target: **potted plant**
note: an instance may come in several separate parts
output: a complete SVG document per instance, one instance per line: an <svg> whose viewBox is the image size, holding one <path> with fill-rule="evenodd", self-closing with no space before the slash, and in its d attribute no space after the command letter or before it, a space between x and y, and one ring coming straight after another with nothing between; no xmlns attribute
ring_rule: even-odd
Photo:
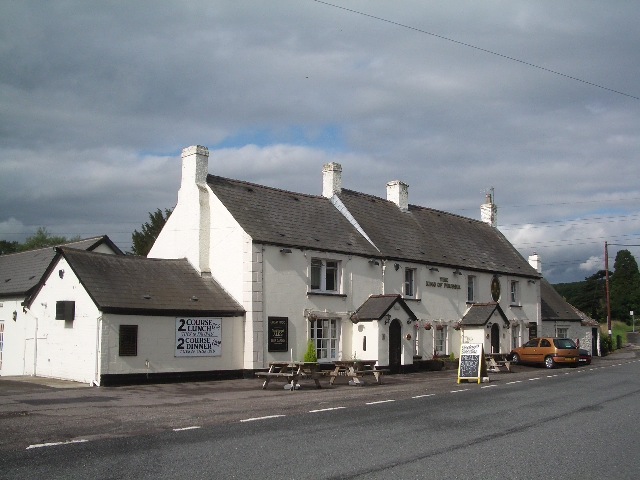
<svg viewBox="0 0 640 480"><path fill-rule="evenodd" d="M432 326L430 322L425 322L424 327L425 330L431 330Z"/></svg>
<svg viewBox="0 0 640 480"><path fill-rule="evenodd" d="M305 353L303 358L304 362L309 363L317 363L317 353L314 341L313 340L309 340L307 345L307 349Z"/></svg>

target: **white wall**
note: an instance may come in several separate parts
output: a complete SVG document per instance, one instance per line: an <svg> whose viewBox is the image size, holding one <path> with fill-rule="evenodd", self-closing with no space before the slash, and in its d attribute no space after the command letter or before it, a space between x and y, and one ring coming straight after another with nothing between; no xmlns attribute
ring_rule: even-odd
<svg viewBox="0 0 640 480"><path fill-rule="evenodd" d="M148 373L205 371L220 370L235 370L242 369L242 357L243 321L242 317L222 317L222 356L192 357L176 357L176 317L104 314L102 320L101 357L101 375ZM136 356L119 356L119 325L138 325L138 347Z"/></svg>
<svg viewBox="0 0 640 480"><path fill-rule="evenodd" d="M31 317L26 339L25 363L27 367L24 373L39 376L65 379L88 383L96 379L97 324L100 313L71 269L64 258L60 258L33 302L29 313ZM75 317L73 321L56 320L56 302L66 300L75 301ZM34 369L31 365L34 358L38 358ZM58 272L63 272L62 278Z"/></svg>
<svg viewBox="0 0 640 480"><path fill-rule="evenodd" d="M18 298L5 298L0 301L0 321L4 321L4 339L2 364L0 368L0 375L6 376L30 374L33 369L33 359L32 355L27 363L25 356L26 339L29 332L33 338L33 319L29 313L24 313L21 303L24 299L20 297ZM16 321L13 320L13 312L16 311Z"/></svg>

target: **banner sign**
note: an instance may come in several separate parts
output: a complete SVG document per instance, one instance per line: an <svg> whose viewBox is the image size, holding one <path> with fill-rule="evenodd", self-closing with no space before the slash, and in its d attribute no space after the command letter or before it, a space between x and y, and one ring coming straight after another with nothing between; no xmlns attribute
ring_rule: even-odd
<svg viewBox="0 0 640 480"><path fill-rule="evenodd" d="M176 317L176 344L175 357L217 356L221 356L221 351L222 337L221 326L222 322L221 318L198 318Z"/></svg>

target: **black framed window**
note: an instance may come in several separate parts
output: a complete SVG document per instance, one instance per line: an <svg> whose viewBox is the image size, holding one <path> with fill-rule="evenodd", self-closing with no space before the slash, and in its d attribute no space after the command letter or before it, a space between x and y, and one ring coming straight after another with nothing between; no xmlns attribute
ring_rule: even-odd
<svg viewBox="0 0 640 480"><path fill-rule="evenodd" d="M138 325L120 325L119 330L119 356L137 356L138 332Z"/></svg>

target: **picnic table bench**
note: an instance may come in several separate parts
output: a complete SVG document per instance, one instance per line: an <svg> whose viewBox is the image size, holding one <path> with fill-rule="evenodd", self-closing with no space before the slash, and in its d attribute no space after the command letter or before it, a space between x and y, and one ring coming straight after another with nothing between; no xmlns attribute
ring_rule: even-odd
<svg viewBox="0 0 640 480"><path fill-rule="evenodd" d="M499 353L494 353L490 354L486 354L485 357L487 363L487 367L488 371L496 373L502 371L511 372L511 362L509 354Z"/></svg>
<svg viewBox="0 0 640 480"><path fill-rule="evenodd" d="M321 388L319 378L324 374L318 368L318 364L314 362L270 362L268 371L264 372L255 372L254 375L259 378L265 378L262 387L265 390L272 379L284 379L286 384L284 389L294 390L299 388L298 381L301 379L313 379L317 388Z"/></svg>
<svg viewBox="0 0 640 480"><path fill-rule="evenodd" d="M355 386L362 386L366 383L361 378L367 375L373 375L377 384L382 384L382 375L389 372L389 369L382 369L374 367L378 360L345 360L343 361L334 361L334 369L329 371L330 380L330 384L333 385L336 379L343 376L349 378L349 384Z"/></svg>

